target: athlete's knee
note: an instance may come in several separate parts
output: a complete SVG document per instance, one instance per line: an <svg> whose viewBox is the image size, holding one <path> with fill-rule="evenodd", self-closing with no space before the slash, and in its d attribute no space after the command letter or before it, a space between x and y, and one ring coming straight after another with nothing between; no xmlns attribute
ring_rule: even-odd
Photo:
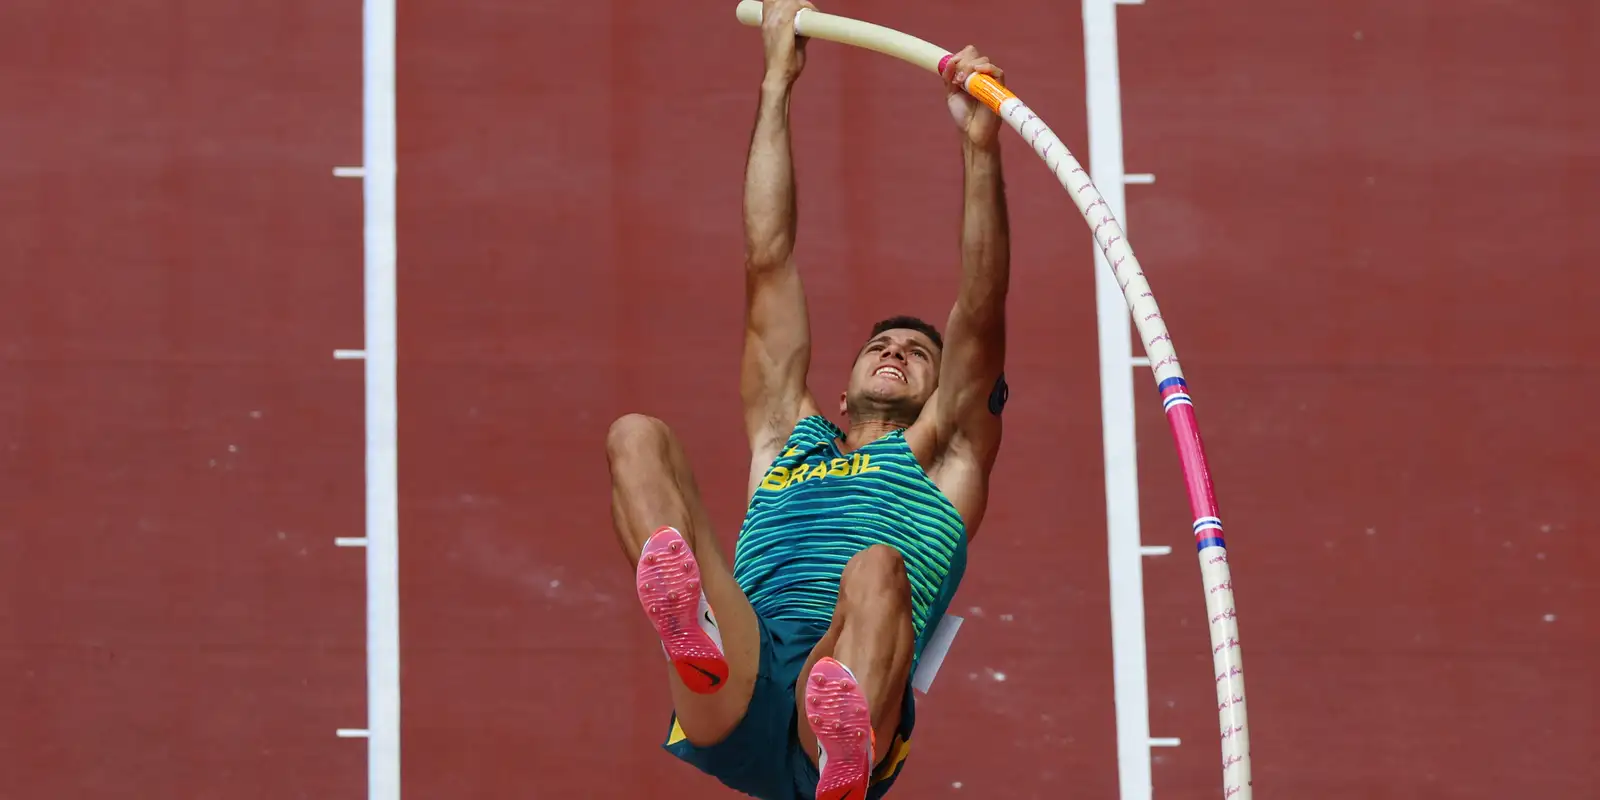
<svg viewBox="0 0 1600 800"><path fill-rule="evenodd" d="M672 435L669 427L659 419L642 414L626 414L615 420L609 428L606 441L608 459L614 468L619 464L629 459L646 456L658 459L665 453Z"/></svg>
<svg viewBox="0 0 1600 800"><path fill-rule="evenodd" d="M878 606L885 603L910 606L910 584L903 556L891 546L879 544L871 546L859 552L848 561L841 577L841 594L850 602Z"/></svg>

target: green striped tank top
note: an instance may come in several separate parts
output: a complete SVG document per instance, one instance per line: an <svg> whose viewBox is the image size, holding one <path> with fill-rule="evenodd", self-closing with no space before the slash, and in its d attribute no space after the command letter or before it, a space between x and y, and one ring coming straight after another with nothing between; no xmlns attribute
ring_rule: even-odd
<svg viewBox="0 0 1600 800"><path fill-rule="evenodd" d="M821 415L800 420L754 493L735 547L734 576L758 614L773 619L829 624L838 598L840 576L849 558L874 543L896 548L905 562L911 590L917 657L953 598L966 568L967 546L964 525L955 507L921 468L900 430L879 438L847 456L839 448L842 431Z"/></svg>

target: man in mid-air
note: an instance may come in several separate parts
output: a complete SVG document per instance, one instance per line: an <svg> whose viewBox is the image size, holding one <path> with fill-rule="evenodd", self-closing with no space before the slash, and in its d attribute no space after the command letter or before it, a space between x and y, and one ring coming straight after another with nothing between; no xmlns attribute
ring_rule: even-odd
<svg viewBox="0 0 1600 800"><path fill-rule="evenodd" d="M805 41L796 39L794 21L805 0L764 0L762 29L766 67L748 158L745 191L747 313L741 383L745 425L752 453L748 508L729 567L716 542L684 451L664 422L635 413L613 422L607 441L616 534L635 571L639 599L666 652L674 711L665 749L736 790L766 800L863 800L887 793L907 756L915 716L911 673L963 577L969 544L985 513L989 476L1000 445L1009 242L996 114L960 90L967 76L978 71L1002 81L1002 72L970 47L953 56L943 70L947 103L960 130L964 177L960 290L942 338L933 326L907 315L878 322L859 352L838 403L844 429L829 421L807 386L810 341L806 303L795 260L796 202L788 117L790 93L805 64Z"/></svg>

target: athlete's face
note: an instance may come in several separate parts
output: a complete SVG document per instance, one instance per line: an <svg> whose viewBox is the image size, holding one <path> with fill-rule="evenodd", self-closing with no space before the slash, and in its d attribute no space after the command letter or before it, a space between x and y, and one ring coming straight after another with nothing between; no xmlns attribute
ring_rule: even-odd
<svg viewBox="0 0 1600 800"><path fill-rule="evenodd" d="M939 369L939 351L930 338L918 331L907 329L890 329L872 338L861 350L853 367L842 411L848 414L876 409L897 416L909 414L912 420L937 388Z"/></svg>

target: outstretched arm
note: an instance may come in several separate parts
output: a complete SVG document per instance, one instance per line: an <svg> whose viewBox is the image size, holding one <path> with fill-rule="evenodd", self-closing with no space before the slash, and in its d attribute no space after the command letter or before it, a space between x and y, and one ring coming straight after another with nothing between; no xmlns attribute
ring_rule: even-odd
<svg viewBox="0 0 1600 800"><path fill-rule="evenodd" d="M803 285L793 257L797 223L796 193L788 110L792 88L804 65L804 42L795 40L794 13L811 4L797 0L766 0L762 13L767 67L761 86L757 117L750 143L744 188L744 213L746 244L746 326L741 382L746 428L755 462L764 466L782 445L796 420L817 410L805 384L810 358L810 335Z"/></svg>
<svg viewBox="0 0 1600 800"><path fill-rule="evenodd" d="M959 89L968 74L981 72L1003 81L1003 72L969 46L948 63L944 77L950 81L948 103L963 131L964 194L961 239L961 276L957 299L948 319L934 419L941 451L954 446L986 464L997 454L1000 437L999 405L1004 401L1003 373L1006 341L1005 306L1009 287L1010 237L998 133L1000 121L994 113Z"/></svg>

